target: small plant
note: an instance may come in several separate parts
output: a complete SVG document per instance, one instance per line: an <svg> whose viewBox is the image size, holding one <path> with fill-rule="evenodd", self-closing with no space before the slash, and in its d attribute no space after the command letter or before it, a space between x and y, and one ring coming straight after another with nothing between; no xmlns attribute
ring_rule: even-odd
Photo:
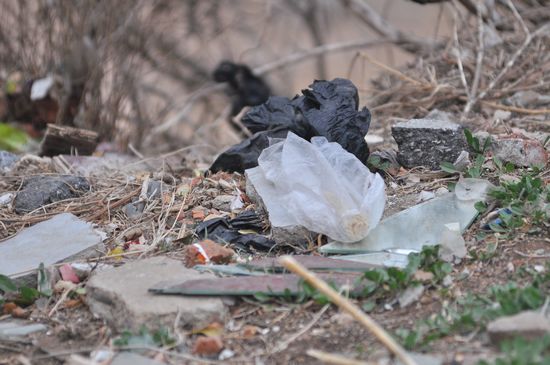
<svg viewBox="0 0 550 365"><path fill-rule="evenodd" d="M486 158L485 155L491 144L491 140L489 136L483 141L473 135L470 130L464 128L464 133L468 144L472 153L473 160L470 166L464 172L465 177L474 178L478 178L482 177L483 167ZM440 166L443 171L450 173L462 173L462 171L458 170L452 162L443 162Z"/></svg>
<svg viewBox="0 0 550 365"><path fill-rule="evenodd" d="M0 305L2 305L8 301L12 301L18 305L23 306L27 306L32 304L41 296L50 296L51 292L47 292L43 293L36 289L31 287L23 286L18 288L16 284L8 277L4 275L0 274L0 292L4 292L0 296Z"/></svg>
<svg viewBox="0 0 550 365"><path fill-rule="evenodd" d="M113 345L120 347L146 347L150 346L163 347L171 347L175 345L176 341L167 329L163 327L155 331L149 331L144 325L137 333L133 333L130 331L123 331L120 336L113 341Z"/></svg>
<svg viewBox="0 0 550 365"><path fill-rule="evenodd" d="M550 335L543 336L545 337L532 340L527 340L523 338L519 337L503 342L501 346L501 352L505 355L491 362L483 360L479 361L476 365L543 365L550 364Z"/></svg>

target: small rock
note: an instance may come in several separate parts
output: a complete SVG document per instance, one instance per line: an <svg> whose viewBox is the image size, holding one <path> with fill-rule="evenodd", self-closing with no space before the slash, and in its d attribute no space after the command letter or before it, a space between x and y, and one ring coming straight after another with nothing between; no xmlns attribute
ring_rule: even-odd
<svg viewBox="0 0 550 365"><path fill-rule="evenodd" d="M10 204L15 196L15 194L13 193L7 193L0 195L0 207L3 206Z"/></svg>
<svg viewBox="0 0 550 365"><path fill-rule="evenodd" d="M452 286L453 282L453 280L451 276L450 275L446 275L443 279L442 284L444 287L448 287Z"/></svg>
<svg viewBox="0 0 550 365"><path fill-rule="evenodd" d="M337 312L337 313L333 315L330 319L330 321L341 326L346 327L350 326L351 324L355 322L355 320L351 315L346 312Z"/></svg>
<svg viewBox="0 0 550 365"><path fill-rule="evenodd" d="M402 122L397 124L392 127L392 134L398 145L398 160L401 165L407 168L419 166L424 166L434 170L439 169L442 162L452 162L456 160L462 151L468 151L469 147L463 133L463 128L459 125L451 122L431 119L413 119L406 122Z"/></svg>
<svg viewBox="0 0 550 365"><path fill-rule="evenodd" d="M104 319L116 329L138 331L143 325L149 329L157 329L163 327L173 328L176 317L180 319L179 326L191 326L198 327L217 321L223 321L227 311L221 299L210 297L193 297L158 295L149 292L148 289L160 282L178 280L175 285L187 280L212 278L216 276L188 269L179 261L163 257L154 257L142 260L137 260L115 268L108 268L96 273L90 278L86 287L87 292L86 301L92 313Z"/></svg>
<svg viewBox="0 0 550 365"><path fill-rule="evenodd" d="M308 230L304 227L300 226L288 226L286 227L272 227L270 238L278 245L286 246L288 245L300 247L305 247L308 242L313 242L317 234Z"/></svg>
<svg viewBox="0 0 550 365"><path fill-rule="evenodd" d="M434 109L428 113L425 117L424 119L429 119L443 121L447 122L456 123L458 120L454 115L448 112L445 112L438 109Z"/></svg>
<svg viewBox="0 0 550 365"><path fill-rule="evenodd" d="M162 363L154 360L132 352L125 351L117 354L110 363L110 365L160 365L164 363Z"/></svg>
<svg viewBox="0 0 550 365"><path fill-rule="evenodd" d="M430 282L433 280L434 276L434 274L433 273L421 270L417 270L414 274L413 276L415 280L417 280L421 282Z"/></svg>
<svg viewBox="0 0 550 365"><path fill-rule="evenodd" d="M493 119L496 121L504 121L508 120L511 116L513 114L509 111L497 110L496 109L493 115Z"/></svg>
<svg viewBox="0 0 550 365"><path fill-rule="evenodd" d="M426 191L421 191L418 195L416 202L418 203L422 202L435 198L435 194L434 192Z"/></svg>
<svg viewBox="0 0 550 365"><path fill-rule="evenodd" d="M138 219L142 216L144 208L145 208L145 202L137 200L134 202L128 203L128 204L124 206L123 210L126 215L128 218L133 220Z"/></svg>
<svg viewBox="0 0 550 365"><path fill-rule="evenodd" d="M550 96L546 95L542 95L532 90L525 91L517 91L514 95L507 99L507 102L513 105L524 108L532 107L537 107L550 104Z"/></svg>
<svg viewBox="0 0 550 365"><path fill-rule="evenodd" d="M548 155L542 143L534 139L526 138L519 136L511 136L509 137L496 139L492 144L492 149L495 156L505 162L510 162L517 166L529 167L534 165L539 166L545 166L548 160Z"/></svg>
<svg viewBox="0 0 550 365"><path fill-rule="evenodd" d="M229 359L235 356L235 352L229 349L225 349L219 354L218 359L219 360L221 361Z"/></svg>
<svg viewBox="0 0 550 365"><path fill-rule="evenodd" d="M184 254L186 259L185 262L187 267L193 267L197 265L213 263L216 264L226 264L231 262L235 253L232 249L224 247L221 245L209 239L204 240L199 242L185 247Z"/></svg>
<svg viewBox="0 0 550 365"><path fill-rule="evenodd" d="M17 195L14 201L14 207L17 214L24 214L35 210L45 205L62 200L73 198L77 197L90 190L90 186L87 180L83 177L68 175L61 175L57 176L37 176L29 178L23 183L22 189Z"/></svg>
<svg viewBox="0 0 550 365"><path fill-rule="evenodd" d="M5 173L10 171L11 169L15 164L19 158L18 156L9 152L5 151L1 150L3 151L0 151L0 173Z"/></svg>
<svg viewBox="0 0 550 365"><path fill-rule="evenodd" d="M193 346L192 352L197 355L204 356L211 356L216 355L220 353L224 346L222 341L220 337L218 336L204 337L202 336L197 338Z"/></svg>
<svg viewBox="0 0 550 365"><path fill-rule="evenodd" d="M398 297L399 304L401 308L404 308L415 302L419 300L422 295L424 291L424 286L423 285L419 285L415 286L407 287Z"/></svg>
<svg viewBox="0 0 550 365"><path fill-rule="evenodd" d="M218 195L212 200L211 204L212 208L221 211L230 212L231 210L231 205L234 199L234 195Z"/></svg>
<svg viewBox="0 0 550 365"><path fill-rule="evenodd" d="M494 344L498 344L504 340L520 336L526 339L536 339L542 337L546 334L550 333L550 320L540 312L530 311L524 311L512 316L501 317L489 323L487 327L488 333L491 340Z"/></svg>
<svg viewBox="0 0 550 365"><path fill-rule="evenodd" d="M156 180L150 180L148 181L147 190L147 198L151 200L157 199L160 198L162 193L165 192L169 191L169 187L164 182Z"/></svg>
<svg viewBox="0 0 550 365"><path fill-rule="evenodd" d="M514 273L515 271L515 267L513 263L512 262L508 262L507 267L507 271L510 273Z"/></svg>

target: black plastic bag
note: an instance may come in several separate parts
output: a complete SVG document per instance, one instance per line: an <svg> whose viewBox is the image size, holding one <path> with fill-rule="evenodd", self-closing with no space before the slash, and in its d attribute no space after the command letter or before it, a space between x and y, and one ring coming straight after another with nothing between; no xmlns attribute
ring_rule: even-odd
<svg viewBox="0 0 550 365"><path fill-rule="evenodd" d="M329 141L338 143L349 152L353 154L366 165L369 154L369 149L364 139L370 124L370 113L366 107L358 112L358 93L356 88L350 80L338 78L331 81L316 81L300 95L291 100L283 97L272 97L264 104L254 107L243 117L242 122L255 135L232 147L218 157L210 168L211 172L224 171L231 171L242 172L249 168L257 166L257 160L262 150L269 146L269 138L285 138L287 133L291 131L301 137L308 140L315 136L324 136Z"/></svg>
<svg viewBox="0 0 550 365"><path fill-rule="evenodd" d="M245 229L264 230L263 224L261 218L253 211L244 211L233 219L221 218L215 218L200 223L195 229L195 233L202 239L207 238L224 242L230 243L240 249L248 251L252 248L263 251L268 251L275 245L274 241L260 234L242 234L237 231Z"/></svg>

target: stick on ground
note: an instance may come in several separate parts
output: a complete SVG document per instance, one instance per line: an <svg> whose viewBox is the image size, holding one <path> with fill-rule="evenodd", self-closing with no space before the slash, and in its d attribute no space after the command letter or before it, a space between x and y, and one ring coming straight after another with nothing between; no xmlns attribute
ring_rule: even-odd
<svg viewBox="0 0 550 365"><path fill-rule="evenodd" d="M408 354L404 348L400 345L379 325L370 317L348 299L342 296L322 280L318 278L315 274L305 268L290 256L282 256L279 260L283 266L301 277L330 299L332 303L336 304L337 306L351 315L369 330L393 353L406 365L417 365L413 358Z"/></svg>

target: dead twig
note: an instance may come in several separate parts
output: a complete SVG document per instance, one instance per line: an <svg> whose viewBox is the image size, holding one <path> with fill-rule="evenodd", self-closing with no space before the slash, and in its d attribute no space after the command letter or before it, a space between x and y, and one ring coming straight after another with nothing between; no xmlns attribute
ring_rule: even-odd
<svg viewBox="0 0 550 365"><path fill-rule="evenodd" d="M377 363L371 362L367 362L348 358L340 355L328 353L326 352L314 349L308 349L306 352L307 355L313 357L318 360L322 361L324 363L340 365L377 365Z"/></svg>
<svg viewBox="0 0 550 365"><path fill-rule="evenodd" d="M306 269L290 256L282 256L279 260L284 267L301 277L330 299L335 304L343 310L347 312L351 315L370 331L393 353L406 365L417 365L416 361L378 324L370 317L348 299L343 297L326 283L310 271Z"/></svg>
<svg viewBox="0 0 550 365"><path fill-rule="evenodd" d="M478 48L476 60L476 67L472 84L472 87L469 94L468 101L465 106L462 114L463 118L467 116L470 111L478 89L480 81L482 71L484 52L484 25L481 13L481 10L479 4L478 7L477 15L478 21Z"/></svg>

